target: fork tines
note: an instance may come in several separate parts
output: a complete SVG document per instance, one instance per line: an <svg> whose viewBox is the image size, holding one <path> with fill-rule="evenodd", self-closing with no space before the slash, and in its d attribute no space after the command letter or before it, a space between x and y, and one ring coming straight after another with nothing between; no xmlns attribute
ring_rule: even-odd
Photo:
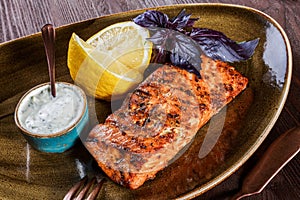
<svg viewBox="0 0 300 200"><path fill-rule="evenodd" d="M86 176L83 178L69 190L67 194L65 195L64 200L72 200L70 199L81 200L86 198L84 197L88 196L87 197L86 199L88 200L92 200L96 199L97 196L102 187L102 186L105 181L105 179L103 178L98 181L96 177L91 178L93 179L88 180L88 177ZM89 195L87 196L87 195L89 192Z"/></svg>

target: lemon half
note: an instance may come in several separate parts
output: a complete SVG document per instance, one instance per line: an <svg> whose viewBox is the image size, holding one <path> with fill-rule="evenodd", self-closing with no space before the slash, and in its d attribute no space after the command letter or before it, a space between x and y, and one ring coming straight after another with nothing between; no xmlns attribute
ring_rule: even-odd
<svg viewBox="0 0 300 200"><path fill-rule="evenodd" d="M102 99L110 101L112 97L117 98L125 93L143 80L143 73L150 61L152 50L152 43L146 40L149 36L149 31L146 29L135 24L134 22L129 21L114 24L105 28L94 35L85 42L80 37L73 33L69 43L68 56L68 66L72 79L78 84L84 87L88 93L96 98Z"/></svg>

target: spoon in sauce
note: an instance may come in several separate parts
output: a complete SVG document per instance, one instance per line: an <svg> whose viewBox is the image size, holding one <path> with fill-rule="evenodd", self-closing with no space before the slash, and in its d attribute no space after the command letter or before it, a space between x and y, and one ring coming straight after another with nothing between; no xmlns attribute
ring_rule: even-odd
<svg viewBox="0 0 300 200"><path fill-rule="evenodd" d="M43 26L41 30L46 54L48 66L48 68L50 80L51 93L53 97L56 97L55 80L55 32L54 28L52 24L47 24Z"/></svg>

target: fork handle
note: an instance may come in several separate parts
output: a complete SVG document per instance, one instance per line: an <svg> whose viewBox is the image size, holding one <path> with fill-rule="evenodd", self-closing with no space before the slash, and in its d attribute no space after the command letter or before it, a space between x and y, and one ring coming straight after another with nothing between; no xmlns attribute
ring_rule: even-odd
<svg viewBox="0 0 300 200"><path fill-rule="evenodd" d="M270 146L259 161L251 171L245 178L243 182L241 190L235 195L232 199L238 200L244 197L259 193L260 193L271 180L300 150L300 126L293 128L278 137Z"/></svg>

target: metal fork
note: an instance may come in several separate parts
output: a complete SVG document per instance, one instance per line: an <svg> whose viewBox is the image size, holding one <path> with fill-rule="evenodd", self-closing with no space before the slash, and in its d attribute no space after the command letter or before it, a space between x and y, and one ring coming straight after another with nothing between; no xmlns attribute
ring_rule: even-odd
<svg viewBox="0 0 300 200"><path fill-rule="evenodd" d="M106 179L95 160L88 156L84 155L84 159L75 159L76 163L76 166L80 177L82 177L80 181L75 184L67 193L64 198L64 200L80 200L85 199L92 200L96 199Z"/></svg>
<svg viewBox="0 0 300 200"><path fill-rule="evenodd" d="M69 200L73 199L78 200L86 199L89 200L93 200L97 198L98 194L100 191L104 182L106 182L106 179L102 176L94 176L93 178L89 179L88 176L86 176L83 178L69 190L67 194L65 195L64 200ZM89 194L89 195L86 194L90 193Z"/></svg>

